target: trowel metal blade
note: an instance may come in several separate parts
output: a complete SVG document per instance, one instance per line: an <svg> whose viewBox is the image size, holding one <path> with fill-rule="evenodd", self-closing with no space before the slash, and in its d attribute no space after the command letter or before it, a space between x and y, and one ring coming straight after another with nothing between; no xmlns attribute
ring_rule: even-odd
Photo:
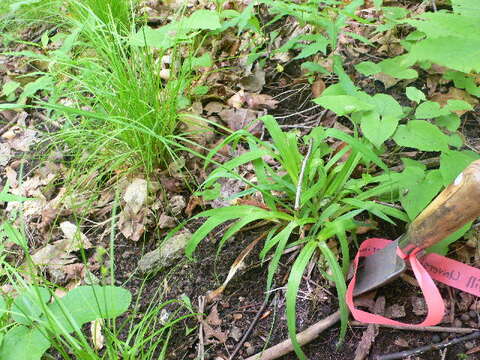
<svg viewBox="0 0 480 360"><path fill-rule="evenodd" d="M382 286L400 275L406 268L405 261L397 255L398 239L374 254L364 258L362 262L359 266L355 287L352 295L357 296Z"/></svg>

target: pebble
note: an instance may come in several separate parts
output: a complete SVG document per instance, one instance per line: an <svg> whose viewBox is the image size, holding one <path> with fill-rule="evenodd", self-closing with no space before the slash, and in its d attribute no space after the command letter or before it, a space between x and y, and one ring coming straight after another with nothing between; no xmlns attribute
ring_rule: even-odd
<svg viewBox="0 0 480 360"><path fill-rule="evenodd" d="M246 353L248 356L252 356L255 352L255 347L251 346L246 348Z"/></svg>
<svg viewBox="0 0 480 360"><path fill-rule="evenodd" d="M233 325L230 331L229 336L234 339L234 340L238 342L241 338L243 334L241 329Z"/></svg>
<svg viewBox="0 0 480 360"><path fill-rule="evenodd" d="M476 345L473 342L469 341L467 343L466 341L464 345L465 349L469 350L473 348Z"/></svg>
<svg viewBox="0 0 480 360"><path fill-rule="evenodd" d="M462 321L466 321L470 320L470 318L469 314L465 313L463 313L460 318L461 318Z"/></svg>
<svg viewBox="0 0 480 360"><path fill-rule="evenodd" d="M431 342L437 343L441 341L441 337L440 336L435 334L436 335L433 335L431 339L433 341Z"/></svg>
<svg viewBox="0 0 480 360"><path fill-rule="evenodd" d="M463 326L463 324L461 320L459 319L455 319L452 325L454 327L455 327L459 328Z"/></svg>
<svg viewBox="0 0 480 360"><path fill-rule="evenodd" d="M234 313L233 315L233 319L235 320L239 320L242 319L243 315L239 313Z"/></svg>
<svg viewBox="0 0 480 360"><path fill-rule="evenodd" d="M476 319L478 316L477 312L473 310L470 310L468 314L469 314L469 315L472 319Z"/></svg>

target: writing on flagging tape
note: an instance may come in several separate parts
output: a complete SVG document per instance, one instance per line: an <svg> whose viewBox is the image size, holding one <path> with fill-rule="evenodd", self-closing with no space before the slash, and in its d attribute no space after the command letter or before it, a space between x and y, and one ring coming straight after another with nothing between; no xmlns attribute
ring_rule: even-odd
<svg viewBox="0 0 480 360"><path fill-rule="evenodd" d="M420 260L422 264L433 279L463 291L473 294L473 295L480 296L480 269L475 268L451 259L435 254L428 254Z"/></svg>

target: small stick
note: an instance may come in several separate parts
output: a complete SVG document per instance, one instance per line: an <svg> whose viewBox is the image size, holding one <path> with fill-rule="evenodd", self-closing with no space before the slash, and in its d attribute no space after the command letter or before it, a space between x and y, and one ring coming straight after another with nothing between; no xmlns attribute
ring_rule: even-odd
<svg viewBox="0 0 480 360"><path fill-rule="evenodd" d="M316 323L300 333L296 335L298 343L302 346L310 342L319 336L321 332L338 322L340 318L340 312L338 311L334 313ZM293 347L291 340L288 339L280 343L263 351L245 359L246 360L271 360L276 359L292 351Z"/></svg>
<svg viewBox="0 0 480 360"><path fill-rule="evenodd" d="M475 339L480 337L480 330L470 334L463 337L457 338L447 341L442 342L437 344L431 344L414 349L402 351L400 352L377 356L373 359L378 360L392 360L401 359L415 355L418 355L431 350L440 350L459 343Z"/></svg>
<svg viewBox="0 0 480 360"><path fill-rule="evenodd" d="M394 329L398 330L415 331L426 332L424 331L433 332L444 332L464 334L469 334L473 332L478 331L478 329L472 328L445 327L437 326L429 326L417 327L413 325L402 326L390 325L382 325L381 323L380 327ZM364 327L368 326L368 324L357 321L350 321L351 326L360 326Z"/></svg>
<svg viewBox="0 0 480 360"><path fill-rule="evenodd" d="M0 128L0 135L2 135L6 132L18 121L18 116L15 116L14 118L7 122L4 126Z"/></svg>
<svg viewBox="0 0 480 360"><path fill-rule="evenodd" d="M203 329L203 315L205 308L205 297L200 295L198 299L199 315L197 315L197 319L199 322L199 339L197 360L204 360L205 356L204 344Z"/></svg>
<svg viewBox="0 0 480 360"><path fill-rule="evenodd" d="M251 323L250 324L247 330L241 339L237 344L233 352L229 358L229 360L233 360L240 350L242 346L248 338L263 314L269 302L269 294L267 294L263 303L261 307L258 311L255 317Z"/></svg>

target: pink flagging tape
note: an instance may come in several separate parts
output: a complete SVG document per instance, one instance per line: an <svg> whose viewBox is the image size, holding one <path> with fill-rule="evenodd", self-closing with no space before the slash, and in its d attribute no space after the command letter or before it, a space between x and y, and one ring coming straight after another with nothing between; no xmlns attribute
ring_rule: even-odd
<svg viewBox="0 0 480 360"><path fill-rule="evenodd" d="M431 252L419 260L434 280L468 293L480 297L480 269L475 268L462 263Z"/></svg>
<svg viewBox="0 0 480 360"><path fill-rule="evenodd" d="M453 277L449 275L449 271L458 270L458 262L436 255L431 254L424 258L422 262L416 257L420 249L414 249L407 257L399 249L398 254L409 262L416 278L424 295L428 311L425 320L414 326L430 326L438 324L442 321L445 311L444 303L440 293L434 282L430 273L434 268L438 270L435 279L441 282L443 278L450 281L455 282ZM376 238L371 238L363 242L354 260L354 275L347 289L346 300L348 306L354 318L358 321L369 323L404 326L412 324L400 322L361 310L356 308L353 301L353 291L355 286L357 269L360 257L368 256L388 245L392 240ZM451 261L455 268L447 268L445 260ZM464 288L468 285L473 286L473 280L464 284ZM480 276L479 278L479 288L480 286ZM465 267L471 267L462 264ZM447 284L456 287L458 286ZM426 267L421 263L423 262Z"/></svg>

